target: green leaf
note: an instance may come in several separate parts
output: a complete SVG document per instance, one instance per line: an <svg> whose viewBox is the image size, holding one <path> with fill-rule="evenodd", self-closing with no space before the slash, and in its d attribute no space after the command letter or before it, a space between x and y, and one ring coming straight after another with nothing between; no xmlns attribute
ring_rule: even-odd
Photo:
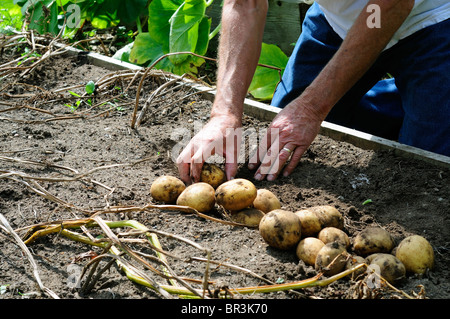
<svg viewBox="0 0 450 319"><path fill-rule="evenodd" d="M194 75L198 74L198 67L199 67L205 63L205 60L201 58L190 55L188 55L186 61L185 59L182 63L176 64L174 65L171 71L173 73L178 75L189 74Z"/></svg>
<svg viewBox="0 0 450 319"><path fill-rule="evenodd" d="M206 4L205 0L186 0L173 15L170 19L170 25L169 48L170 52L180 52L184 51L195 52L199 36L199 31L200 24L205 16ZM175 64L181 63L187 59L188 55L175 55L170 57L171 62ZM203 27L206 24L202 24ZM209 29L208 31L208 37L209 35Z"/></svg>
<svg viewBox="0 0 450 319"><path fill-rule="evenodd" d="M0 0L0 33L4 33L4 30L8 31L8 29L20 29L22 24L22 17L21 8L11 0Z"/></svg>
<svg viewBox="0 0 450 319"><path fill-rule="evenodd" d="M256 99L261 100L270 100L273 96L274 91L287 64L288 58L284 52L280 48L275 45L263 43L259 63L279 68L281 71L260 66L257 67L248 92Z"/></svg>
<svg viewBox="0 0 450 319"><path fill-rule="evenodd" d="M113 58L118 60L126 62L130 62L130 54L134 44L134 42L133 42L126 45L117 51L113 56Z"/></svg>
<svg viewBox="0 0 450 319"><path fill-rule="evenodd" d="M74 92L69 90L68 92L72 95L76 97L82 97L80 95Z"/></svg>
<svg viewBox="0 0 450 319"><path fill-rule="evenodd" d="M86 84L85 89L86 93L89 94L93 94L95 90L95 85L94 81L90 81Z"/></svg>
<svg viewBox="0 0 450 319"><path fill-rule="evenodd" d="M134 42L130 53L129 60L132 63L143 65L149 61L153 61L160 57L164 54L161 44L154 40L150 33L139 33Z"/></svg>
<svg viewBox="0 0 450 319"><path fill-rule="evenodd" d="M199 25L199 32L197 44L196 48L194 52L200 55L205 55L207 52L210 39L209 36L210 36L211 24L211 18L204 16Z"/></svg>
<svg viewBox="0 0 450 319"><path fill-rule="evenodd" d="M117 15L120 20L122 24L129 24L134 23L136 19L143 13L148 1L146 0L118 0L117 9ZM113 2L110 0L106 1L109 2Z"/></svg>
<svg viewBox="0 0 450 319"><path fill-rule="evenodd" d="M169 48L169 42L168 42L170 31L170 23L169 21L172 16L177 10L183 2L182 0L152 0L149 7L148 32L153 40L162 45L165 52L168 52Z"/></svg>

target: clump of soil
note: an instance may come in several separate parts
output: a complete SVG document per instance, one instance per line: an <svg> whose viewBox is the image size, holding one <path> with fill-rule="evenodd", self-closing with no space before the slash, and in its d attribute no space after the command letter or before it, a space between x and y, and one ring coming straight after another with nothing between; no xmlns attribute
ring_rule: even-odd
<svg viewBox="0 0 450 319"><path fill-rule="evenodd" d="M90 212L106 210L113 207L143 207L152 201L149 191L152 180L161 175L178 175L173 159L175 151L180 149L184 136L208 120L211 102L183 86L170 86L154 100L140 126L135 129L130 128L138 81L126 91L129 82L118 80L96 94L90 104L83 101L75 111L70 107L87 97L80 98L63 91L55 93L58 88L79 86L71 90L83 96L83 85L109 75L111 71L92 65L77 57L60 56L49 59L24 78L10 76L1 82L0 115L0 212L22 237L30 225L88 217ZM433 246L436 258L435 268L422 276L409 276L395 287L411 296L444 299L450 298L449 242L450 238L450 169L395 155L388 151L366 150L318 135L293 175L270 182L255 182L251 173L242 162L237 177L251 179L258 188L267 188L279 197L283 209L294 211L317 205L333 205L344 215L346 232L351 237L366 227L377 225L389 231L398 242L407 235L418 234L427 238ZM143 210L99 215L106 220L135 220L149 229L183 237L211 251L211 259L220 263L209 266L210 291L224 287L233 288L302 280L316 276L315 270L297 259L294 251L281 251L268 247L256 229L230 225L181 211L150 208ZM82 293L70 280L93 258L103 253L103 249L74 241L56 233L41 237L29 245L43 284L62 298L161 298L160 294L127 278L115 262L102 274L91 289ZM27 258L8 234L3 230L0 237L0 286L4 287L0 298L50 298L38 289ZM405 298L403 294L385 286L378 289L363 289L364 282L344 278L327 286L255 295L234 295L235 298L326 298L330 299L379 298ZM162 248L178 258L168 258L168 263L178 276L199 279L200 283L191 283L200 288L205 272L204 252L188 244L166 236L159 236ZM140 110L152 93L165 82L163 75L146 79L140 100ZM245 115L244 128L260 130L269 124ZM221 220L227 219L217 207L209 216ZM223 266L220 262L248 269L252 274ZM99 236L99 229L89 229L90 235ZM111 260L106 258L100 262L99 270ZM153 276L157 282L166 282L161 277ZM151 254L149 248L141 253ZM117 232L127 232L124 227Z"/></svg>

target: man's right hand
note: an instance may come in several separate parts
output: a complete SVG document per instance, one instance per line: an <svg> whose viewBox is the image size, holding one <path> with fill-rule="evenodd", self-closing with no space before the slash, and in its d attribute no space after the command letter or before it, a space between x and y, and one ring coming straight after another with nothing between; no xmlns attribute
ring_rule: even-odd
<svg viewBox="0 0 450 319"><path fill-rule="evenodd" d="M203 165L209 157L216 154L222 156L225 160L225 172L228 180L232 178L236 175L238 163L238 157L240 149L242 132L241 129L241 120L231 116L216 116L211 118L205 126L195 135L177 158L177 165L180 177L186 184L190 184L194 182L199 182Z"/></svg>

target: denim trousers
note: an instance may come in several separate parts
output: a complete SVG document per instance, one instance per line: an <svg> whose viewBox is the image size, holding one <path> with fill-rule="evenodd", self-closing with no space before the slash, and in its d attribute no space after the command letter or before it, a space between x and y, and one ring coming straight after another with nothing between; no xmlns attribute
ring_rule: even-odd
<svg viewBox="0 0 450 319"><path fill-rule="evenodd" d="M450 156L450 19L425 28L401 40L392 47L382 52L376 61L365 74L330 111L325 120L340 125L440 154ZM271 102L273 106L282 108L300 95L319 73L340 47L343 40L334 32L317 4L313 4L308 11L302 25L302 31Z"/></svg>

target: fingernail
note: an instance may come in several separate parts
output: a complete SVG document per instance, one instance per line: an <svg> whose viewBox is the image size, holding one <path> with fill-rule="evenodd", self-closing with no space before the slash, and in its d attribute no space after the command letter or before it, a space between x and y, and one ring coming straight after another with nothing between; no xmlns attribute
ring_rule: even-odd
<svg viewBox="0 0 450 319"><path fill-rule="evenodd" d="M283 176L286 177L290 176L289 175L289 172L285 172L287 171L283 172Z"/></svg>
<svg viewBox="0 0 450 319"><path fill-rule="evenodd" d="M248 168L251 170L255 169L256 167L256 165L254 164L248 164Z"/></svg>
<svg viewBox="0 0 450 319"><path fill-rule="evenodd" d="M273 175L268 175L267 179L268 181L272 181L275 180L275 176Z"/></svg>
<svg viewBox="0 0 450 319"><path fill-rule="evenodd" d="M255 176L255 179L259 181L262 179L262 175L259 173L258 172Z"/></svg>

